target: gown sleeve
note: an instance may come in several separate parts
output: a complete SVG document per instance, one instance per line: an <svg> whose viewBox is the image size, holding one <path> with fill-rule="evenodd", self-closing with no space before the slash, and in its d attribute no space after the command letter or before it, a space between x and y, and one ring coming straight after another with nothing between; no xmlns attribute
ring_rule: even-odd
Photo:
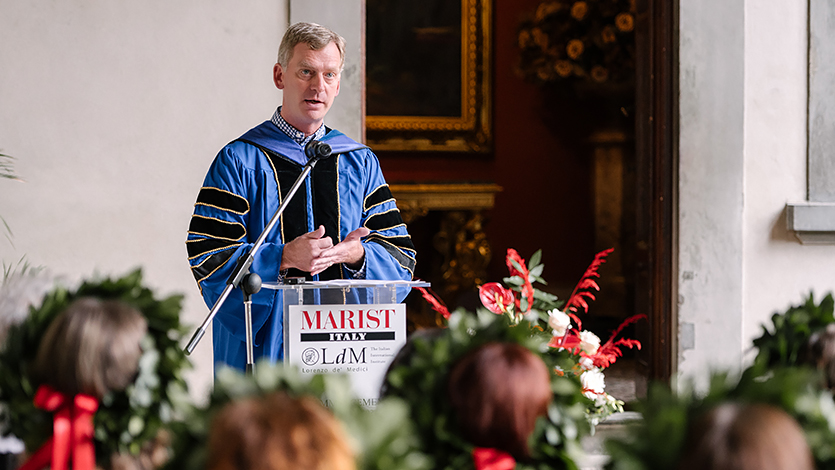
<svg viewBox="0 0 835 470"><path fill-rule="evenodd" d="M365 169L367 180L362 206L362 225L372 231L364 241L366 256L366 278L378 280L411 280L416 263L416 250L395 201L381 171L377 157L369 151L365 163Z"/></svg>
<svg viewBox="0 0 835 470"><path fill-rule="evenodd" d="M198 195L189 227L186 244L190 266L206 304L211 307L216 303L225 287L238 259L250 250L261 232L258 227L263 226L257 200L259 191L263 191L265 178L262 172L246 167L236 150L240 152L242 147L231 144L223 148L212 164ZM246 341L243 309L243 294L237 288L232 291L215 318L234 337L242 342ZM265 242L258 251L250 270L260 275L265 282L278 280L283 244ZM277 294L262 292L252 296L252 323L256 346L263 340L263 335L257 335L272 313Z"/></svg>

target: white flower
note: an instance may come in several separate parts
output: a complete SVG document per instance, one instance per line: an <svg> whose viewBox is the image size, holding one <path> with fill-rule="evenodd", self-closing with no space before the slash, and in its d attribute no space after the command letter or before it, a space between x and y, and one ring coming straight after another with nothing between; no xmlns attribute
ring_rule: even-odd
<svg viewBox="0 0 835 470"><path fill-rule="evenodd" d="M579 335L581 343L580 344L580 349L584 352L589 355L594 355L597 351L600 345L600 339L593 333L589 331L581 331Z"/></svg>
<svg viewBox="0 0 835 470"><path fill-rule="evenodd" d="M561 337L565 335L567 329L571 327L571 320L569 316L563 312L557 309L548 311L549 319L548 324L553 330L553 335L557 337Z"/></svg>
<svg viewBox="0 0 835 470"><path fill-rule="evenodd" d="M600 369L595 369L584 371L580 376L581 383L583 388L583 394L588 398L596 401L604 392L605 385L604 374Z"/></svg>
<svg viewBox="0 0 835 470"><path fill-rule="evenodd" d="M592 358L587 357L581 357L579 361L579 364L581 368L585 371L591 370L594 367Z"/></svg>

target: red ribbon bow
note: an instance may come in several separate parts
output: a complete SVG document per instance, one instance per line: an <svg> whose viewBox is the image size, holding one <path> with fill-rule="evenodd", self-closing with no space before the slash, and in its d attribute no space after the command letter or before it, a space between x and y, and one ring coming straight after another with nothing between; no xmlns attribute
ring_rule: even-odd
<svg viewBox="0 0 835 470"><path fill-rule="evenodd" d="M513 470L516 466L516 461L511 455L503 451L493 448L484 448L476 447L473 451L473 457L476 470Z"/></svg>
<svg viewBox="0 0 835 470"><path fill-rule="evenodd" d="M98 401L95 397L84 394L75 395L71 400L65 395L46 385L41 385L36 393L34 401L35 406L53 413L53 436L43 445L21 466L18 470L39 470L49 465L52 470L67 470L67 464L72 456L72 470L95 470L94 434L93 417L98 407Z"/></svg>

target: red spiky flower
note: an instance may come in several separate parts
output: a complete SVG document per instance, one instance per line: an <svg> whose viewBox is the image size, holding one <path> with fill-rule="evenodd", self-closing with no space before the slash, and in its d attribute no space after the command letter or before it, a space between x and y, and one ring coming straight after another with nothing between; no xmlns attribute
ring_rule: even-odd
<svg viewBox="0 0 835 470"><path fill-rule="evenodd" d="M516 299L517 312L527 313L532 309L534 297L534 289L530 277L530 273L523 258L518 253L515 249L510 248L507 250L506 263L511 276L517 276L521 278L523 282L521 289L522 298L526 300L526 308L522 312L521 299Z"/></svg>
<svg viewBox="0 0 835 470"><path fill-rule="evenodd" d="M445 319L449 319L450 313L447 307L443 301L433 292L429 289L421 287L416 288L421 292L422 296L431 306L434 310L442 315Z"/></svg>
<svg viewBox="0 0 835 470"><path fill-rule="evenodd" d="M645 314L639 314L630 317L625 320L621 324L612 334L606 343L600 346L597 352L593 355L589 356L593 361L594 367L607 368L623 355L620 347L623 346L631 348L636 347L639 351L641 348L641 344L638 340L621 338L622 339L614 340L626 326L639 320L647 318Z"/></svg>
<svg viewBox="0 0 835 470"><path fill-rule="evenodd" d="M598 271L599 267L604 263L607 256L615 250L613 248L609 248L598 253L590 265L585 272L569 297L564 309L568 313L577 313L581 308L585 313L588 309L588 301L595 300L594 290L599 292L600 288L595 279L600 277Z"/></svg>

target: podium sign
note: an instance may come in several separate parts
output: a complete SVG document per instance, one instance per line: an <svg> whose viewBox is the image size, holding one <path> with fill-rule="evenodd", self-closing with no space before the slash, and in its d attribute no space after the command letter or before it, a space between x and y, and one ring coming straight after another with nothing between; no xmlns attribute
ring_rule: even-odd
<svg viewBox="0 0 835 470"><path fill-rule="evenodd" d="M288 340L286 362L296 365L303 374L346 373L350 375L354 390L364 406L374 407L379 396L379 390L390 362L406 342L406 312L404 304L376 304L372 305L291 305L286 323Z"/></svg>
<svg viewBox="0 0 835 470"><path fill-rule="evenodd" d="M302 374L344 373L349 375L353 390L363 406L371 408L376 406L384 376L391 362L406 342L406 307L401 302L412 288L430 286L424 281L334 280L330 281L310 281L297 284L263 284L265 288L283 291L284 361L298 367Z"/></svg>

